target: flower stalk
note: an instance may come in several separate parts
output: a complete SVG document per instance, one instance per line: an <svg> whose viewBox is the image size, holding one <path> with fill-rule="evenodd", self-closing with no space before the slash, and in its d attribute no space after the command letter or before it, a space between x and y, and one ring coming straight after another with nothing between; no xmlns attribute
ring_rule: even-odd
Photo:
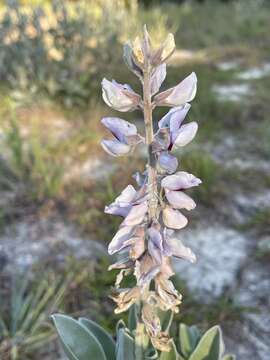
<svg viewBox="0 0 270 360"><path fill-rule="evenodd" d="M121 156L130 154L138 144L145 144L148 156L146 170L143 174L135 173L135 179L139 188L136 190L133 185L128 185L111 205L105 206L105 213L121 216L123 220L118 231L113 238L108 247L109 254L124 254L124 258L111 265L109 270L116 269L120 270L115 282L115 293L111 296L117 305L115 312L120 313L127 310L132 304L139 304L139 313L137 327L135 332L136 360L144 359L144 351L147 345L142 343L149 338L154 348L161 351L171 351L171 341L167 330L163 330L158 314L159 310L177 313L182 296L175 288L170 278L174 274L171 261L171 257L195 261L195 256L189 248L185 247L177 237L176 231L186 227L188 220L179 210L193 210L196 204L185 191L201 183L200 179L184 171L177 171L178 159L174 154L175 150L188 144L196 134L198 126L196 122L182 124L191 106L189 102L193 100L196 93L197 81L196 75L192 73L175 87L158 92L166 76L166 62L175 49L174 37L170 33L161 46L156 49L152 46L150 37L145 26L142 38L136 38L133 43L129 43L124 46L124 59L128 67L141 80L143 92L142 97L134 92L130 86L105 79L102 82L103 98L107 105L121 112L141 109L144 117L145 137L141 136L134 125L120 118L103 118L102 123L113 134L113 139L101 141L104 150L113 156ZM158 131L153 125L153 109L157 106L168 106L173 108L158 122ZM137 284L132 288L121 288L122 277L134 275Z"/></svg>
<svg viewBox="0 0 270 360"><path fill-rule="evenodd" d="M150 62L148 57L146 57L145 62L145 67L143 73L143 108L145 128L145 142L147 147L148 159L147 169L148 175L148 190L149 198L148 202L149 212L149 225L156 219L157 215L157 204L158 206L157 198L158 194L157 189L157 182L156 159L153 150L154 133L153 129L152 108L151 83L151 74L152 70ZM144 32L144 42L146 46L146 52L149 53L149 44L147 32L145 27Z"/></svg>

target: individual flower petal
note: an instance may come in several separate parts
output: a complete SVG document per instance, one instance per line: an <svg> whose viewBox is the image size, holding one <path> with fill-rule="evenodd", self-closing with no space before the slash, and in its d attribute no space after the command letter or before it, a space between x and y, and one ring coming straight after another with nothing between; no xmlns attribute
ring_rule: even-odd
<svg viewBox="0 0 270 360"><path fill-rule="evenodd" d="M187 77L180 83L174 87L167 90L155 96L155 103L160 106L166 105L167 106L180 106L193 100L196 94L197 86L197 78L195 73L192 73Z"/></svg>
<svg viewBox="0 0 270 360"><path fill-rule="evenodd" d="M117 232L111 241L108 247L108 253L111 255L115 253L120 251L128 246L127 242L131 237L133 233L133 227L129 226L124 226L126 227L121 227Z"/></svg>
<svg viewBox="0 0 270 360"><path fill-rule="evenodd" d="M135 125L130 123L129 122L119 118L115 117L106 117L101 120L101 122L106 128L110 130L113 135L121 142L127 143L127 137L137 135L137 129Z"/></svg>
<svg viewBox="0 0 270 360"><path fill-rule="evenodd" d="M172 141L173 143L173 149L175 148L182 147L186 145L192 141L196 134L198 129L198 124L195 122L190 122L190 123L183 125L180 128L177 132L173 133Z"/></svg>
<svg viewBox="0 0 270 360"><path fill-rule="evenodd" d="M159 152L165 150L167 150L169 147L171 142L170 137L170 133L169 128L160 128L156 134L155 134L153 143L152 144L152 148L153 152Z"/></svg>
<svg viewBox="0 0 270 360"><path fill-rule="evenodd" d="M183 245L180 239L177 239L174 235L170 235L165 232L167 231L164 231L164 246L166 250L166 254L169 256L172 256L187 260L193 263L194 262L196 261L196 257L194 253L193 253L191 249Z"/></svg>
<svg viewBox="0 0 270 360"><path fill-rule="evenodd" d="M145 185L145 184L147 180L147 176L146 172L142 173L141 173L137 171L137 172L132 175L132 176L135 180L138 186L142 186Z"/></svg>
<svg viewBox="0 0 270 360"><path fill-rule="evenodd" d="M146 214L148 209L147 204L147 202L144 202L137 205L134 205L126 217L123 223L122 222L122 226L132 226L140 224L143 220Z"/></svg>
<svg viewBox="0 0 270 360"><path fill-rule="evenodd" d="M136 260L144 253L145 249L145 241L144 237L137 237L132 239L134 240L134 241L132 245L131 244L130 257L131 259Z"/></svg>
<svg viewBox="0 0 270 360"><path fill-rule="evenodd" d="M148 188L146 184L143 184L139 190L137 191L135 196L133 200L133 205L137 205L142 203L143 202L147 201L149 196L148 193Z"/></svg>
<svg viewBox="0 0 270 360"><path fill-rule="evenodd" d="M120 260L113 264L108 267L108 271L114 270L117 269L124 269L131 268L134 264L134 262L128 257L125 258Z"/></svg>
<svg viewBox="0 0 270 360"><path fill-rule="evenodd" d="M186 104L182 106L172 108L166 115L162 117L158 124L159 128L164 128L168 127L169 128L171 132L177 131L184 120L187 114L191 107L191 105L187 103L188 104Z"/></svg>
<svg viewBox="0 0 270 360"><path fill-rule="evenodd" d="M107 105L117 110L122 112L131 111L137 108L142 98L132 90L128 85L124 85L120 84L115 81L108 81L105 77L102 81L102 93L103 99Z"/></svg>
<svg viewBox="0 0 270 360"><path fill-rule="evenodd" d="M138 259L144 252L145 250L145 235L144 226L137 226L134 231L133 235L132 236L127 242L128 245L130 245L130 250L129 254L131 259L134 260Z"/></svg>
<svg viewBox="0 0 270 360"><path fill-rule="evenodd" d="M201 180L193 175L189 173L182 171L180 171L172 175L166 176L166 177L162 179L161 186L164 188L171 190L178 190L187 189L201 184Z"/></svg>
<svg viewBox="0 0 270 360"><path fill-rule="evenodd" d="M174 37L172 33L170 33L165 40L160 48L156 50L153 54L151 58L151 62L153 66L156 66L166 61L173 53L175 49L175 44Z"/></svg>
<svg viewBox="0 0 270 360"><path fill-rule="evenodd" d="M133 51L132 47L129 43L125 43L123 47L123 58L125 62L129 69L133 72L140 78L142 78L143 74L143 73L139 66L135 63L133 55Z"/></svg>
<svg viewBox="0 0 270 360"><path fill-rule="evenodd" d="M160 268L160 272L165 276L163 277L169 278L174 275L175 275L175 273L172 268L171 262L171 258L168 256L163 256L162 261L162 263ZM163 252L164 250L164 245L163 247ZM163 243L165 246L164 242Z"/></svg>
<svg viewBox="0 0 270 360"><path fill-rule="evenodd" d="M152 95L156 94L159 90L162 84L166 77L166 64L164 63L160 65L154 70L154 71L151 77L151 95Z"/></svg>
<svg viewBox="0 0 270 360"><path fill-rule="evenodd" d="M171 206L176 209L182 209L191 210L195 208L196 206L196 204L193 199L183 192L181 191L177 191L167 190L166 188L165 193L166 197Z"/></svg>
<svg viewBox="0 0 270 360"><path fill-rule="evenodd" d="M135 269L134 274L136 277L138 286L144 286L148 284L157 274L160 270L160 265L156 263L152 257L147 253L142 257L142 259L136 261Z"/></svg>
<svg viewBox="0 0 270 360"><path fill-rule="evenodd" d="M173 209L169 207L166 207L163 211L162 215L163 217L163 221L165 225L166 226L173 229L181 229L185 227L187 225L188 221L186 217L178 211Z"/></svg>
<svg viewBox="0 0 270 360"><path fill-rule="evenodd" d="M128 213L130 210L132 205L132 201L136 195L136 191L132 185L128 185L115 200L113 203L108 206L106 206L104 212L108 214L115 215L119 215L125 217Z"/></svg>
<svg viewBox="0 0 270 360"><path fill-rule="evenodd" d="M142 66L144 63L145 59L142 42L140 38L137 36L133 42L133 46L132 47L134 59L136 63L140 66Z"/></svg>
<svg viewBox="0 0 270 360"><path fill-rule="evenodd" d="M106 152L110 155L116 157L126 155L131 151L131 146L128 145L117 140L108 140L104 139L103 141L102 139L101 145Z"/></svg>
<svg viewBox="0 0 270 360"><path fill-rule="evenodd" d="M173 174L176 170L178 166L178 161L176 157L167 152L163 151L164 152L161 152L158 158L158 165L166 172L170 174Z"/></svg>
<svg viewBox="0 0 270 360"><path fill-rule="evenodd" d="M162 236L159 231L156 227L153 226L148 229L147 230L147 234L149 239L148 242L148 249L151 256L154 259L157 264L161 264L162 262L162 249L163 251L162 244Z"/></svg>
<svg viewBox="0 0 270 360"><path fill-rule="evenodd" d="M170 57L174 51L175 49L175 44L174 35L171 33L170 32L162 45L162 51L161 60L164 61Z"/></svg>

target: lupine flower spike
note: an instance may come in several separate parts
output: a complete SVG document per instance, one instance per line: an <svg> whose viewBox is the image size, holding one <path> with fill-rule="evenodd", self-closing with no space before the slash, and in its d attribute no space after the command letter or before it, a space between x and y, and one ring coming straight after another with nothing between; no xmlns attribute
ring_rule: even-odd
<svg viewBox="0 0 270 360"><path fill-rule="evenodd" d="M197 86L196 73L192 73L176 86L164 91L159 92L166 75L166 62L175 50L174 38L171 33L159 48L154 48L145 26L142 40L138 38L124 46L124 60L131 71L138 77L142 84L142 97L133 91L129 85L122 85L114 81L102 80L103 98L107 105L116 110L123 112L141 109L144 115L145 131L144 137L138 133L136 126L121 118L109 117L102 119L102 123L113 135L113 139L101 141L104 150L112 156L122 156L131 153L138 144L148 147L148 162L144 174L136 173L137 189L132 185L127 186L111 205L107 205L104 212L124 218L119 229L109 244L109 254L121 254L122 258L108 269L120 269L116 280L115 291L112 297L117 304L116 313L124 312L134 303L141 305L140 321L144 324L146 332L155 348L162 351L169 351L171 346L169 335L161 330L161 323L157 314L158 310L178 312L182 297L170 279L174 273L171 262L172 257L193 262L197 259L192 251L179 240L176 231L185 227L189 222L181 210L193 210L196 205L192 198L186 194L186 190L200 184L201 180L184 171L177 171L178 161L175 152L192 141L199 127L195 121L183 123L187 114L191 107L190 103L195 97ZM152 111L156 106L165 106L172 107L166 115L157 122L157 130L154 134ZM136 285L132 288L121 288L123 276L131 274L135 275Z"/></svg>

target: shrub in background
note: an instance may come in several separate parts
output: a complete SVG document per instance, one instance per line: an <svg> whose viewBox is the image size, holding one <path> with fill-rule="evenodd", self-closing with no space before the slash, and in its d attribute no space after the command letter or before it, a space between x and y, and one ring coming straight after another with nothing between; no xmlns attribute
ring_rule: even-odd
<svg viewBox="0 0 270 360"><path fill-rule="evenodd" d="M53 1L39 6L29 5L23 5L17 0L8 0L6 6L1 10L0 29L0 78L9 84L14 90L13 95L19 97L23 92L32 94L38 91L44 91L53 97L57 96L63 100L67 106L85 104L96 90L95 86L100 80L99 76L107 68L118 64L121 56L120 45L125 39L122 35L134 33L138 23L138 7L137 0L126 1L122 0L112 1L106 0L81 2ZM158 34L163 34L166 23L166 17L159 12L152 22L156 28Z"/></svg>

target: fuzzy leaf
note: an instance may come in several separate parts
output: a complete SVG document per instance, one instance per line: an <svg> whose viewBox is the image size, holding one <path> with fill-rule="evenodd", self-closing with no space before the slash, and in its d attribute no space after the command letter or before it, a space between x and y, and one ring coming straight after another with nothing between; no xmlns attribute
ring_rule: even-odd
<svg viewBox="0 0 270 360"><path fill-rule="evenodd" d="M171 351L169 352L162 352L160 356L160 360L182 360L179 354L178 353L175 345L173 341L172 344Z"/></svg>
<svg viewBox="0 0 270 360"><path fill-rule="evenodd" d="M195 350L190 357L189 360L219 360L221 357L224 351L224 347L222 338L222 334L221 330L219 326L214 326L205 333L198 344Z"/></svg>
<svg viewBox="0 0 270 360"><path fill-rule="evenodd" d="M96 323L89 319L83 318L79 318L79 323L83 324L98 340L102 346L103 349L105 353L107 360L115 360L115 343L111 336L100 326Z"/></svg>
<svg viewBox="0 0 270 360"><path fill-rule="evenodd" d="M135 344L134 340L131 335L127 332L125 328L120 328L118 331L117 336L116 355L116 359L119 360L135 360Z"/></svg>
<svg viewBox="0 0 270 360"><path fill-rule="evenodd" d="M55 325L62 342L66 354L70 360L88 360L91 358L98 360L106 360L105 354L100 344L94 335L90 333L87 329L77 321L68 316L57 314L52 316Z"/></svg>
<svg viewBox="0 0 270 360"><path fill-rule="evenodd" d="M180 348L182 353L185 357L189 357L190 355L194 350L198 342L199 336L199 335L198 331L196 327L189 327L184 324L180 324L180 329L179 333L180 341Z"/></svg>

